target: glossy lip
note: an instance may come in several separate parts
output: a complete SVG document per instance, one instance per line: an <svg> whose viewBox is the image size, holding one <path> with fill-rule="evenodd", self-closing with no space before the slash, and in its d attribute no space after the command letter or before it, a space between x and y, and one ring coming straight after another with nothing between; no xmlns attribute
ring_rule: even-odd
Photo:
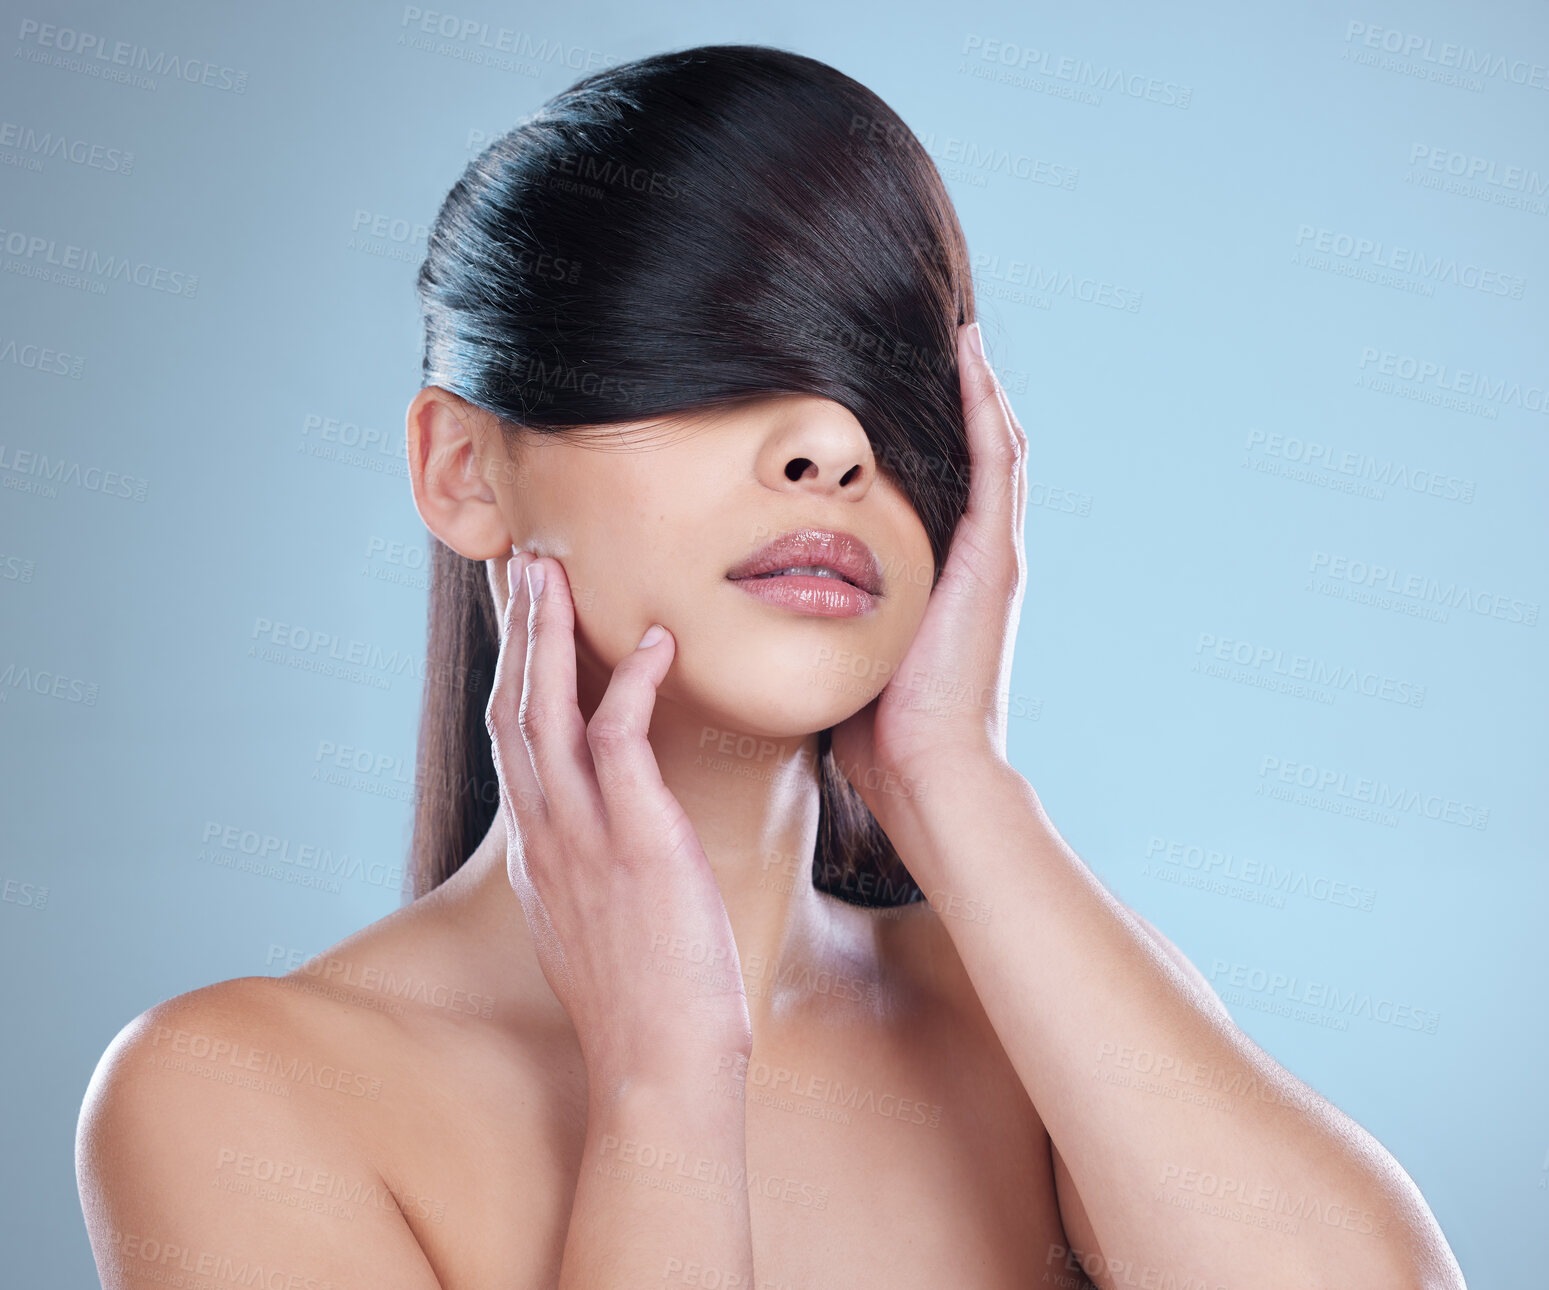
<svg viewBox="0 0 1549 1290"><path fill-rule="evenodd" d="M842 531L803 528L789 531L776 538L728 571L726 578L738 582L789 567L816 566L830 569L841 576L846 584L870 598L880 596L882 589L881 571L870 547L853 535ZM829 584L837 591L842 585L828 579L807 575L764 579L769 583L804 584Z"/></svg>
<svg viewBox="0 0 1549 1290"><path fill-rule="evenodd" d="M878 602L878 598L859 588L838 578L813 575L785 575L765 577L748 577L733 581L732 585L773 606L807 615L837 618L859 616L870 612Z"/></svg>

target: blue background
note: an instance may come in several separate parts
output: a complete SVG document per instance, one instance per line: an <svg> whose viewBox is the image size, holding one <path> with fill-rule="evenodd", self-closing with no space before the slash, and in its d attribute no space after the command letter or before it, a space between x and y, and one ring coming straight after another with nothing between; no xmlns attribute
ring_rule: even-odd
<svg viewBox="0 0 1549 1290"><path fill-rule="evenodd" d="M419 384L414 275L437 204L474 151L594 65L712 41L767 42L825 59L881 94L938 157L968 235L988 343L1032 443L1027 591L1014 682L1011 752L1078 853L1210 976L1252 1038L1378 1136L1422 1188L1473 1286L1538 1285L1549 1256L1545 1011L1543 555L1549 264L1549 15L1530 3L1363 5L876 3L458 4L461 18L521 33L529 52L478 63L479 39L425 35L396 4L3 6L0 103L0 446L1 932L6 1003L0 1229L16 1285L94 1282L71 1166L74 1123L93 1064L121 1025L154 1002L221 978L278 972L393 909L409 834L418 677L387 663L344 677L303 670L300 650L254 651L265 622L304 627L400 660L424 657L425 539L404 475L403 410ZM210 85L147 73L127 85L54 63L31 20L213 66ZM330 891L238 870L205 839L229 827L350 854L361 866ZM193 294L111 279L103 292L54 282L33 237L126 258ZM1537 86L1444 67L1443 44L1536 64ZM1466 396L1407 375L1412 360L1489 378ZM1300 656L1358 686L1279 687ZM1425 587L1467 588L1487 612L1425 600ZM19 455L31 451L79 469L52 485ZM1207 851L1230 853L1231 878L1200 879ZM1360 781L1380 782L1395 807L1367 809ZM1305 468L1310 443L1355 473Z"/></svg>

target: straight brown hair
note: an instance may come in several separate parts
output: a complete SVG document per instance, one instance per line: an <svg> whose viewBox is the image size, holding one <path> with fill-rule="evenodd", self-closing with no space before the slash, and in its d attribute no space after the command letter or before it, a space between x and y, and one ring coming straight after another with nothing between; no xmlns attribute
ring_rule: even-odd
<svg viewBox="0 0 1549 1290"><path fill-rule="evenodd" d="M956 364L956 329L976 316L966 243L940 175L914 133L873 92L823 62L767 46L717 45L652 56L587 76L484 149L452 187L433 225L416 284L425 328L423 378L494 414L511 430L555 433L716 407L751 397L797 392L833 399L852 412L865 430L878 464L906 494L931 538L936 582L967 500L968 454ZM420 724L409 895L424 895L456 872L487 832L499 808L499 791L485 718L499 647L499 626L484 564L466 559L432 537L427 670ZM827 729L819 734L820 817L811 877L817 888L862 906L900 906L923 898L889 840L835 762Z"/></svg>

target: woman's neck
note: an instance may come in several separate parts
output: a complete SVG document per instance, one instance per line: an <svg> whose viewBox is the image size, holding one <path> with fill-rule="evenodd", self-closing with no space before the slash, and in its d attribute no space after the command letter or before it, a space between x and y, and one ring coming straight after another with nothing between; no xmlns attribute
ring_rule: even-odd
<svg viewBox="0 0 1549 1290"><path fill-rule="evenodd" d="M657 699L648 736L664 782L690 820L718 883L737 946L756 1033L773 1016L780 998L774 983L811 962L812 955L836 950L847 958L869 954L874 928L864 912L816 891L810 879L819 815L816 734L785 739L767 739L706 724L702 716ZM454 880L458 892L476 901L499 925L524 917L506 874L507 835L503 815L498 813L488 833Z"/></svg>

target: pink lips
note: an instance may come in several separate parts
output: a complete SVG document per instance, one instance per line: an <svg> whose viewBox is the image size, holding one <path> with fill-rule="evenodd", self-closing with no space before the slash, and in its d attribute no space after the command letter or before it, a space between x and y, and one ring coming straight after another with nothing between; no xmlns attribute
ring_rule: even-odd
<svg viewBox="0 0 1549 1290"><path fill-rule="evenodd" d="M729 571L726 577L748 593L775 606L816 616L851 617L871 611L881 595L882 577L874 555L864 542L850 534L831 530L798 529L779 536ZM819 567L838 575L780 573L787 568Z"/></svg>

